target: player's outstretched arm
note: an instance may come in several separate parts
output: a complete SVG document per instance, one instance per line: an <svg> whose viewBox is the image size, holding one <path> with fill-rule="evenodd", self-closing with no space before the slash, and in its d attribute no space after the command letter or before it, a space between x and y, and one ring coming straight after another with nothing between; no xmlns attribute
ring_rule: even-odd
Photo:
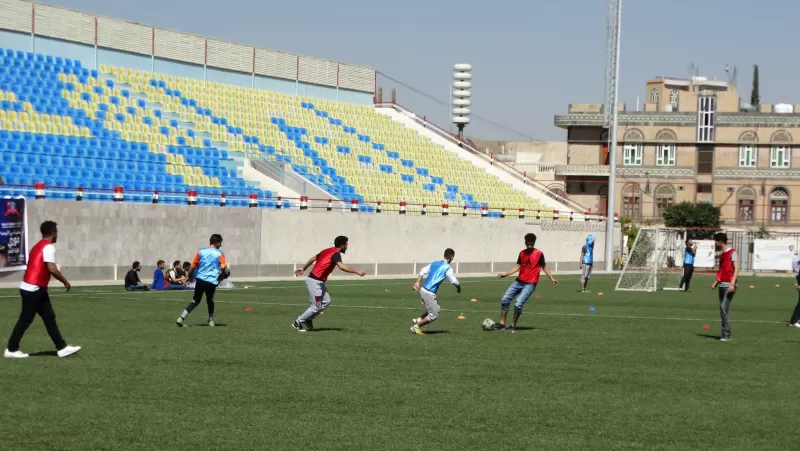
<svg viewBox="0 0 800 451"><path fill-rule="evenodd" d="M366 272L362 270L358 270L351 268L342 262L341 261L337 263L337 266L341 271L349 273L356 274L362 277L366 276Z"/></svg>
<svg viewBox="0 0 800 451"><path fill-rule="evenodd" d="M500 278L501 279L517 273L520 269L520 265L516 264L512 269L506 272L498 274L498 278Z"/></svg>
<svg viewBox="0 0 800 451"><path fill-rule="evenodd" d="M544 265L546 266L543 266L543 270L548 278L549 278L554 285L557 286L559 285L559 281L553 277L550 271L548 266Z"/></svg>
<svg viewBox="0 0 800 451"><path fill-rule="evenodd" d="M71 290L71 284L67 280L60 272L56 264L57 263L46 262L47 268L51 275L57 280L63 284L67 292Z"/></svg>
<svg viewBox="0 0 800 451"><path fill-rule="evenodd" d="M302 269L297 269L295 272L295 276L298 277L302 275L316 260L317 259L316 255L310 258L305 264Z"/></svg>
<svg viewBox="0 0 800 451"><path fill-rule="evenodd" d="M452 268L451 268L446 272L446 276L449 282L453 285L454 285L458 293L460 294L462 290L460 282L458 280L454 274L454 272Z"/></svg>

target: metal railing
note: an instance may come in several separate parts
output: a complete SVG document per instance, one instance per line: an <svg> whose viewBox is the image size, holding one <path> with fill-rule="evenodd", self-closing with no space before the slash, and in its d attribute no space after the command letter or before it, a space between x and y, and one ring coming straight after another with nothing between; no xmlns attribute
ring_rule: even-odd
<svg viewBox="0 0 800 451"><path fill-rule="evenodd" d="M486 162L501 169L519 181L535 189L544 195L567 207L568 209L578 212L588 212L589 209L574 201L566 197L553 192L545 185L507 164L496 160L443 128L397 103L376 103L375 108L392 108L399 112L405 114L419 124L435 132L443 138L464 149Z"/></svg>

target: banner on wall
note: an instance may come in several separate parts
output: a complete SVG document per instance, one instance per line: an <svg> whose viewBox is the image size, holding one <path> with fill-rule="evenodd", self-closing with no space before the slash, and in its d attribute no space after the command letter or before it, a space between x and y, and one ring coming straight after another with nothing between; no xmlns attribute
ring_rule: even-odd
<svg viewBox="0 0 800 451"><path fill-rule="evenodd" d="M697 268L715 268L715 244L713 240L694 240L697 246L694 266Z"/></svg>
<svg viewBox="0 0 800 451"><path fill-rule="evenodd" d="M796 239L779 239L775 240L758 239L754 240L753 270L792 271L792 261L797 250Z"/></svg>
<svg viewBox="0 0 800 451"><path fill-rule="evenodd" d="M22 197L0 199L0 271L14 271L25 270L27 266L27 219L26 200Z"/></svg>

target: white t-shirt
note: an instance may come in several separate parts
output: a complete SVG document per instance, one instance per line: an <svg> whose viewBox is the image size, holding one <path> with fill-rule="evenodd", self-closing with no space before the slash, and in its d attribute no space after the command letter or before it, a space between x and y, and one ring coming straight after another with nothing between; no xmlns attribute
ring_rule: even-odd
<svg viewBox="0 0 800 451"><path fill-rule="evenodd" d="M53 244L49 244L44 247L42 251L43 259L44 263L56 263L56 250ZM20 289L25 291L32 292L38 291L40 287L22 281L20 285Z"/></svg>

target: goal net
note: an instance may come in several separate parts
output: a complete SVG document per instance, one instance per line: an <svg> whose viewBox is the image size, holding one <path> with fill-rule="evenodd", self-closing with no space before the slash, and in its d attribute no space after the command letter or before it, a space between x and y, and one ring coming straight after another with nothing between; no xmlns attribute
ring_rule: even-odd
<svg viewBox="0 0 800 451"><path fill-rule="evenodd" d="M637 291L678 290L682 276L686 233L686 229L659 227L641 228L635 239L631 250L616 285L616 291Z"/></svg>

